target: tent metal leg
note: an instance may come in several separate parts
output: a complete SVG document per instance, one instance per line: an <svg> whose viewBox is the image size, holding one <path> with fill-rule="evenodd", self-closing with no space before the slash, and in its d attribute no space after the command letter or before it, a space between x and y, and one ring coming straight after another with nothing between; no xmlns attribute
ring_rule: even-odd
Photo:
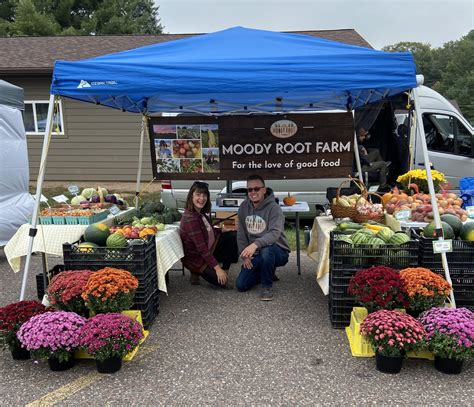
<svg viewBox="0 0 474 407"><path fill-rule="evenodd" d="M436 229L442 230L440 217L434 186L428 152L423 122L421 114L418 108L419 105L418 92L417 88L413 88L413 94L415 107L418 135L420 135L420 140L423 154L424 164L427 176L427 182L430 195ZM441 253L442 262L445 273L446 280L452 285L452 281L450 276L446 253ZM455 307L454 293L451 291L450 297L452 305ZM438 237L439 241L445 238L442 236Z"/></svg>
<svg viewBox="0 0 474 407"><path fill-rule="evenodd" d="M138 208L138 203L139 199L140 187L142 168L143 154L143 149L145 132L147 128L147 118L144 114L142 117L141 134L140 138L139 157L139 164L137 174L136 188L135 201L135 208L139 209Z"/></svg>
<svg viewBox="0 0 474 407"><path fill-rule="evenodd" d="M57 96L50 95L46 126L41 158L37 182L36 189L35 203L31 222L31 226L29 234L28 250L23 277L20 295L20 300L24 300L26 287L28 278L28 274L30 266L34 240L37 230L36 228L39 210L46 165L53 124L54 107Z"/></svg>

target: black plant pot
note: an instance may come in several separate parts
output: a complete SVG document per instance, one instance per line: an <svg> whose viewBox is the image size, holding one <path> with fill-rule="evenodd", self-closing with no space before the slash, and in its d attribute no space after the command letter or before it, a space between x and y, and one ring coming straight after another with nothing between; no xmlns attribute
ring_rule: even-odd
<svg viewBox="0 0 474 407"><path fill-rule="evenodd" d="M450 374L460 374L462 370L463 364L463 360L460 360L448 358L444 358L437 356L435 356L435 360L434 364L436 369L441 372L443 373Z"/></svg>
<svg viewBox="0 0 474 407"><path fill-rule="evenodd" d="M389 356L380 354L376 351L376 369L381 372L386 373L395 374L400 372L403 364L404 356Z"/></svg>
<svg viewBox="0 0 474 407"><path fill-rule="evenodd" d="M31 358L30 351L26 350L28 349L23 348L19 342L15 342L15 343L11 349L11 354L13 359L16 360L26 360Z"/></svg>
<svg viewBox="0 0 474 407"><path fill-rule="evenodd" d="M72 368L75 364L75 359L73 355L71 355L68 360L64 361L60 361L56 358L54 357L48 358L48 364L51 371L64 371Z"/></svg>
<svg viewBox="0 0 474 407"><path fill-rule="evenodd" d="M112 357L102 361L96 360L98 359L95 360L97 371L100 373L109 374L114 373L120 370L122 366L122 359L119 357Z"/></svg>
<svg viewBox="0 0 474 407"><path fill-rule="evenodd" d="M420 316L419 315L424 311L418 310L416 310L409 308L406 311L406 313L416 319Z"/></svg>

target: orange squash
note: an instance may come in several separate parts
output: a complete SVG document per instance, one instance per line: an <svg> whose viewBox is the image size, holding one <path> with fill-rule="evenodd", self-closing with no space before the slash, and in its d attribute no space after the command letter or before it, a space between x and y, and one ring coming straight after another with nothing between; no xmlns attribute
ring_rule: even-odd
<svg viewBox="0 0 474 407"><path fill-rule="evenodd" d="M291 206L295 204L296 204L296 199L295 197L290 195L290 193L288 193L288 197L287 195L283 200L284 205L287 206Z"/></svg>

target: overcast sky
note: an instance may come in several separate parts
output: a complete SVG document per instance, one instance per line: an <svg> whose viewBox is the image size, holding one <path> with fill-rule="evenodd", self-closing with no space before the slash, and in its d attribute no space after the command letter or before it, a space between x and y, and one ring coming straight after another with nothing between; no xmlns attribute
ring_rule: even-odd
<svg viewBox="0 0 474 407"><path fill-rule="evenodd" d="M474 28L474 0L156 0L155 3L160 6L159 14L166 33L196 33L217 31L235 26L240 26L277 31L284 31L353 28L376 49L403 41L411 41L429 43L433 47L440 47L446 42L459 39Z"/></svg>

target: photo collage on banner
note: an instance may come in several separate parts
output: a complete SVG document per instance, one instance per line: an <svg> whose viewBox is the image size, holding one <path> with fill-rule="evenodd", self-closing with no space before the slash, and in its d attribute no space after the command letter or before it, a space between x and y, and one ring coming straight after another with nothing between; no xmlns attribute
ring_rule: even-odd
<svg viewBox="0 0 474 407"><path fill-rule="evenodd" d="M156 155L156 169L158 173L219 173L220 169L219 146L219 133L217 124L153 124L154 143Z"/></svg>

